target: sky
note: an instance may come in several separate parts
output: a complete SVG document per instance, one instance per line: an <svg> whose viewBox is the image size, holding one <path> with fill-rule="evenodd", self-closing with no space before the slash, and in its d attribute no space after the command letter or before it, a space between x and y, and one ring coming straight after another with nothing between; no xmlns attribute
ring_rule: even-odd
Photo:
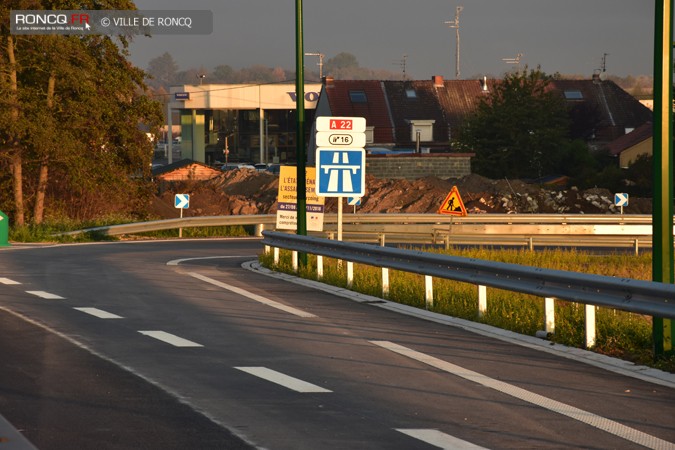
<svg viewBox="0 0 675 450"><path fill-rule="evenodd" d="M429 79L436 74L454 80L456 69L456 34L445 22L454 20L457 5L463 7L460 16L460 78L468 79L485 75L499 77L514 66L502 60L522 54L520 67L540 68L547 73L578 74L590 76L601 67L604 53L608 75L651 75L653 71L654 1L643 0L303 0L303 51L323 53L326 61L342 52L353 53L361 67L402 72L404 59L406 75L411 79ZM131 46L131 62L145 70L150 60L169 51L181 70L205 68L209 70L218 65L226 64L236 69L257 65L294 70L296 45L295 0L135 0L139 10L212 10L214 22L212 34L200 36L159 35L151 37L137 36ZM306 56L305 68L318 71L318 57Z"/></svg>

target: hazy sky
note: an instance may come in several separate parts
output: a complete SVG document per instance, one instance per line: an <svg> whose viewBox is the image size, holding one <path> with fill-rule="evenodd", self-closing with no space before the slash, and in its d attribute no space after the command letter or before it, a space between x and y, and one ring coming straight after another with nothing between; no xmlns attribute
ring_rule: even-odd
<svg viewBox="0 0 675 450"><path fill-rule="evenodd" d="M455 78L455 30L449 28L445 21L454 21L456 6L464 6L460 18L460 68L462 79L482 74L499 76L511 67L501 58L513 58L519 53L523 53L522 62L532 68L539 65L546 73L585 74L590 77L594 70L600 68L603 54L607 53L606 63L607 73L615 75L652 75L653 58L654 2L645 0L303 0L304 52L322 52L328 59L342 52L353 53L362 67L400 71L403 54L407 55L406 72L410 79L427 79L434 75L442 75L447 78ZM131 59L138 67L147 68L149 60L166 52L171 54L182 70L226 64L238 69L256 64L295 70L295 0L135 0L140 10L183 9L212 10L214 19L214 33L203 36L137 36L131 48ZM305 68L318 70L318 57L305 57Z"/></svg>

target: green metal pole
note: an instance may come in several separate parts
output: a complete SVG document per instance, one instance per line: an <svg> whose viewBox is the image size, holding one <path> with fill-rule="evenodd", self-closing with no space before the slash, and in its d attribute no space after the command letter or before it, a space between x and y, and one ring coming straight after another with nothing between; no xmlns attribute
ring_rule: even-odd
<svg viewBox="0 0 675 450"><path fill-rule="evenodd" d="M673 168L672 153L673 149L672 132L672 99L673 79L672 72L673 32L672 28L673 10L673 0L656 0L655 17L654 76L653 162L654 187L652 219L653 225L653 245L652 280L670 284L674 283L673 230ZM673 354L673 328L670 319L653 317L654 354L656 358Z"/></svg>
<svg viewBox="0 0 675 450"><path fill-rule="evenodd" d="M297 116L296 131L297 181L296 191L297 193L297 235L307 235L306 208L306 162L305 135L304 131L305 127L304 86L304 55L302 9L302 0L296 0L296 112ZM307 255L303 253L298 254L300 265L305 266L307 263Z"/></svg>

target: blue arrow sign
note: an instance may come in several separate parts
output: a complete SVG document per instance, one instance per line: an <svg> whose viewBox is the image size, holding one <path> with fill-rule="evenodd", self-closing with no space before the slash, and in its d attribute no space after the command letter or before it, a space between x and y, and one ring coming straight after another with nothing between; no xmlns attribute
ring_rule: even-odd
<svg viewBox="0 0 675 450"><path fill-rule="evenodd" d="M189 207L189 194L176 194L175 197L175 208L184 209L188 209Z"/></svg>
<svg viewBox="0 0 675 450"><path fill-rule="evenodd" d="M615 205L618 206L622 207L630 205L629 204L629 194L627 193L616 193L615 196Z"/></svg>
<svg viewBox="0 0 675 450"><path fill-rule="evenodd" d="M362 197L365 193L365 150L361 148L355 149L318 148L316 160L317 195L325 197Z"/></svg>

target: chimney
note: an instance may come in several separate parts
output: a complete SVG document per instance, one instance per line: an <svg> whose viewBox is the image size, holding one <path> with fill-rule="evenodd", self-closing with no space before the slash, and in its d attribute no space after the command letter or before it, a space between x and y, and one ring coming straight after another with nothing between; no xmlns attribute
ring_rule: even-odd
<svg viewBox="0 0 675 450"><path fill-rule="evenodd" d="M323 79L323 83L325 87L332 86L334 83L334 77L332 76L324 76Z"/></svg>
<svg viewBox="0 0 675 450"><path fill-rule="evenodd" d="M433 77L432 75L432 79L434 87L443 87L444 85L444 81L442 76L438 75L434 75Z"/></svg>

